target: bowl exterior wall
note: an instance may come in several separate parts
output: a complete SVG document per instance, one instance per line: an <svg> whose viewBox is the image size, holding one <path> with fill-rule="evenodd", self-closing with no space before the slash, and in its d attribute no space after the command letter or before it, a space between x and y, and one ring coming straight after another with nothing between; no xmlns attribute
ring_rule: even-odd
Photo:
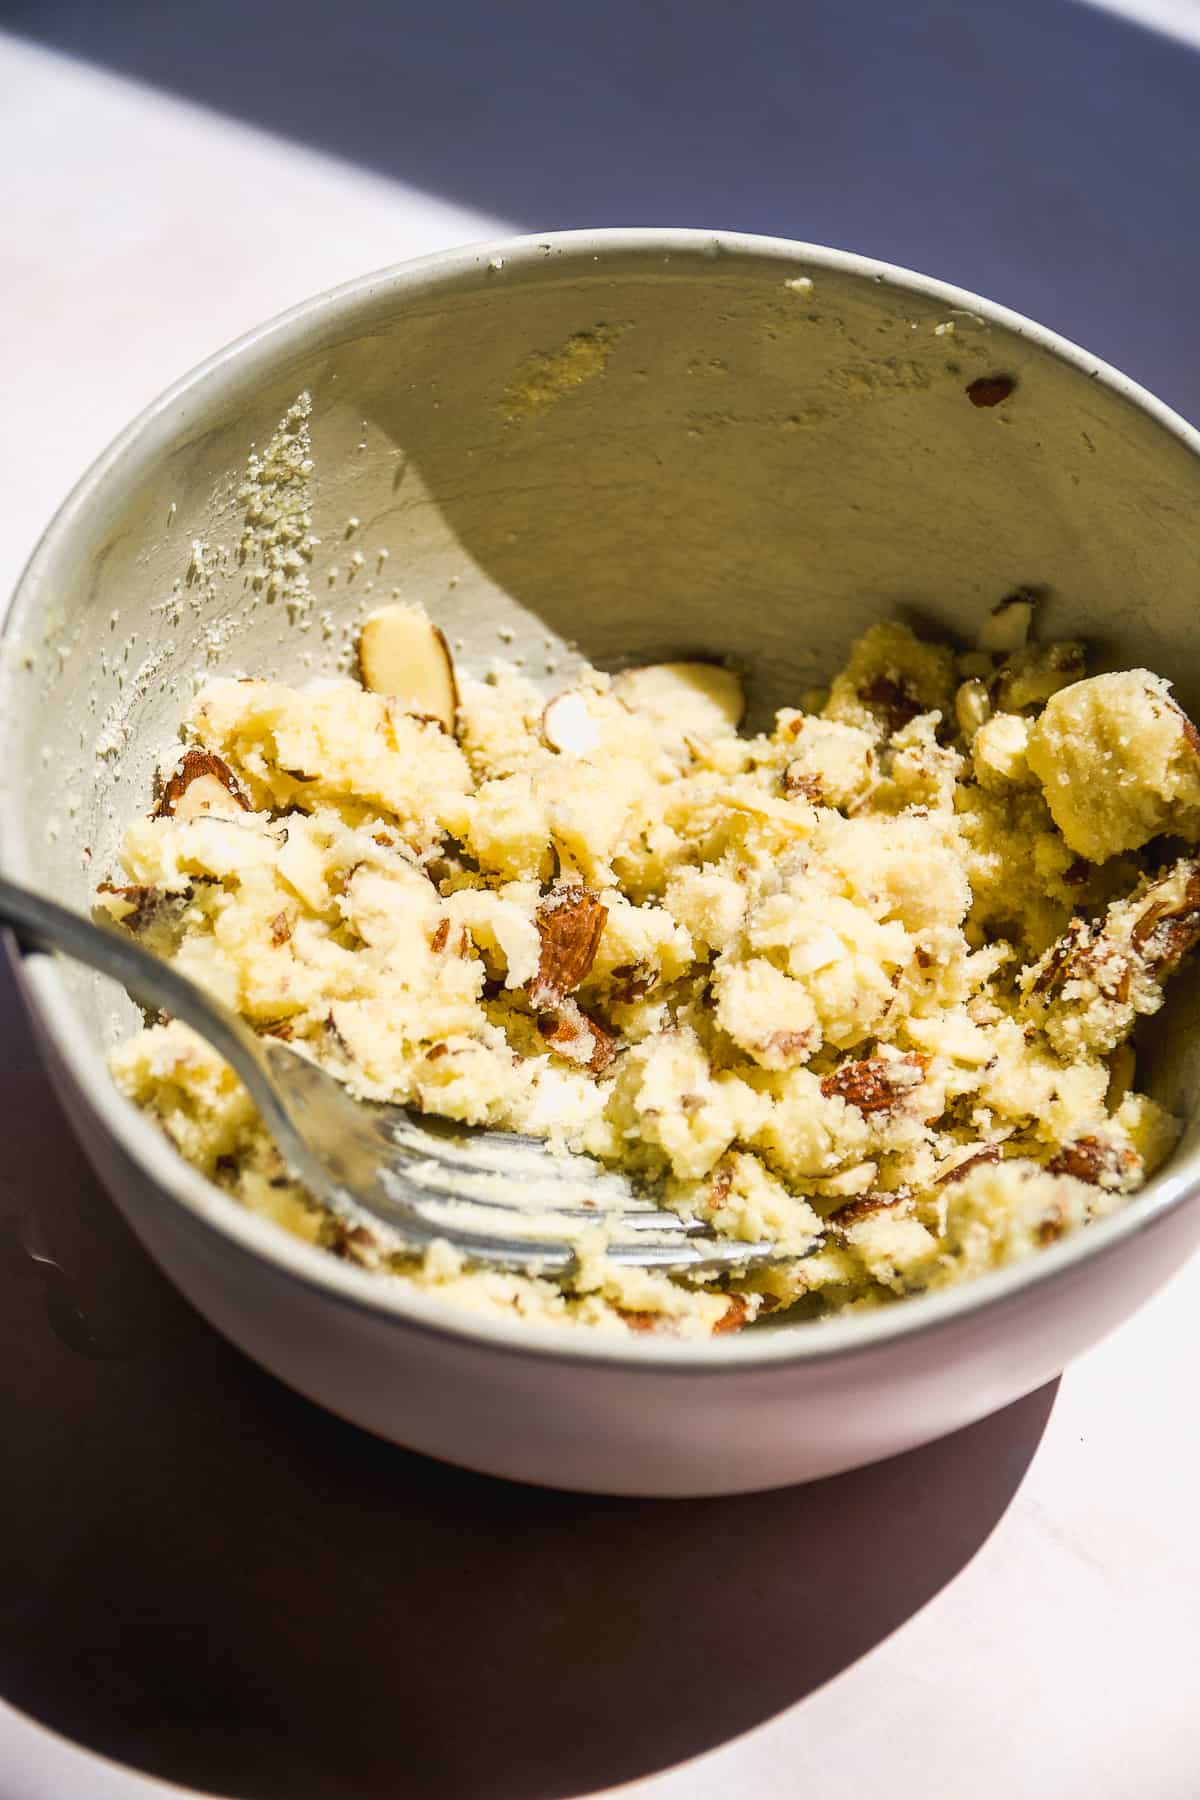
<svg viewBox="0 0 1200 1800"><path fill-rule="evenodd" d="M1193 1203L1168 1212L1118 1250L1085 1260L1052 1281L928 1331L845 1356L718 1371L553 1358L502 1349L354 1305L253 1254L180 1207L124 1151L65 1069L50 1042L42 1040L47 1066L89 1157L123 1215L157 1263L210 1324L279 1379L327 1409L395 1444L486 1473L545 1486L625 1496L694 1497L748 1492L810 1481L903 1452L973 1422L1038 1387L1114 1328L1164 1284L1200 1241L1200 1208Z"/></svg>

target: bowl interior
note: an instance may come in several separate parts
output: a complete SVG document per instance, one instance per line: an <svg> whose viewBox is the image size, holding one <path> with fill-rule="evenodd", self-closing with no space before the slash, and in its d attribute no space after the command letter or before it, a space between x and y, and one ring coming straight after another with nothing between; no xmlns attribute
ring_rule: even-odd
<svg viewBox="0 0 1200 1800"><path fill-rule="evenodd" d="M1042 633L1088 638L1104 664L1144 664L1174 679L1183 705L1200 703L1199 458L1193 434L1091 359L967 295L828 251L698 234L582 234L452 254L359 283L268 326L191 377L134 426L76 491L32 562L10 618L0 679L0 796L7 867L77 907L112 869L125 820L145 808L154 767L169 758L194 686L212 674L261 673L299 681L344 670L358 619L393 596L422 601L448 634L462 668L478 674L499 656L517 659L551 693L581 653L605 668L669 654L732 654L746 671L753 717L761 720L833 669L859 630L890 613L969 643L986 608L1019 585L1042 593ZM1145 1046L1151 1089L1175 1110L1190 1111L1197 1070L1197 982L1184 978ZM130 1024L133 1008L96 977L65 970L80 1029L99 1048ZM274 482L268 446L303 393L311 396L311 468ZM314 538L305 586L277 560L274 583L259 572L306 529ZM991 375L1016 383L1001 405L977 406L967 388Z"/></svg>

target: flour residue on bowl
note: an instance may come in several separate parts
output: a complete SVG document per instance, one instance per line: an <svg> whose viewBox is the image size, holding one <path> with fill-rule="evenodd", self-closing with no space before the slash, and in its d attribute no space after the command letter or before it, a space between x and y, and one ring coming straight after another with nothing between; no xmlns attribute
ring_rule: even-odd
<svg viewBox="0 0 1200 1800"><path fill-rule="evenodd" d="M521 364L505 390L502 405L504 416L512 423L553 404L602 373L622 329L608 324L598 324L593 329L573 334L555 351L533 353Z"/></svg>
<svg viewBox="0 0 1200 1800"><path fill-rule="evenodd" d="M246 568L251 588L269 603L283 600L294 623L310 609L311 597L307 567L319 542L312 532L310 479L313 469L310 426L312 398L306 390L298 396L261 452L252 449L237 497L245 506L244 527L238 548L238 561Z"/></svg>

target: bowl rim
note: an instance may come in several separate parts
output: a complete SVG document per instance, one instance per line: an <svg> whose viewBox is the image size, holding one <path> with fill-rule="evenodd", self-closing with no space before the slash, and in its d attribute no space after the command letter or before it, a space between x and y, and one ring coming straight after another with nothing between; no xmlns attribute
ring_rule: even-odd
<svg viewBox="0 0 1200 1800"><path fill-rule="evenodd" d="M75 1010L53 956L21 954L5 934L20 988L49 1048L101 1125L186 1221L292 1281L356 1311L432 1336L511 1355L658 1372L727 1374L873 1353L1015 1301L1108 1256L1200 1193L1200 1153L1156 1177L1119 1212L1026 1259L936 1293L914 1296L877 1310L765 1332L693 1339L630 1334L474 1314L426 1290L348 1264L244 1207L184 1160L156 1124L115 1089L102 1056L77 1029ZM1152 420L1200 460L1200 432L1136 382L1060 335L995 302L923 274L859 254L778 237L722 231L614 227L501 237L457 246L366 273L315 295L244 333L190 370L145 407L83 474L46 527L17 582L0 637L9 644L38 613L50 566L76 533L86 534L89 510L113 483L149 462L176 433L181 408L275 371L304 348L325 322L391 297L398 303L450 288L471 276L528 272L564 257L602 269L606 260L636 253L702 275L724 259L777 263L786 279L821 274L855 278L969 313L1079 371ZM6 871L19 881L30 879L30 848L9 795L0 795L0 851Z"/></svg>

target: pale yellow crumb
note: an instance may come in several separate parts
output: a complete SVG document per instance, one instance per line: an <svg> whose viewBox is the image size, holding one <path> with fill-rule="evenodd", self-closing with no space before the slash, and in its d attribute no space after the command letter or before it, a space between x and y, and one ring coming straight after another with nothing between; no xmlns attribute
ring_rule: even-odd
<svg viewBox="0 0 1200 1800"><path fill-rule="evenodd" d="M1080 646L1026 641L1032 602L1019 601L1021 631L961 656L891 621L868 630L828 688L757 736L740 735L737 679L721 665L676 664L615 679L584 669L557 706L513 668L445 681L453 703L433 717L346 680L299 691L270 680L211 681L185 722L189 740L223 764L198 802L130 822L122 862L97 902L250 1021L336 1074L356 1094L461 1122L529 1133L620 1167L721 1238L773 1244L775 1261L740 1276L698 1281L614 1264L599 1226L583 1235L576 1272L564 1281L475 1269L446 1241L420 1258L332 1216L292 1182L240 1085L209 1048L179 1023L150 1025L113 1053L120 1088L154 1115L183 1155L252 1209L333 1254L462 1309L579 1329L703 1336L788 1312L861 1310L1017 1260L1114 1210L1171 1154L1178 1123L1138 1089L1127 1036L1200 935L1200 863L1186 853L1147 874L1130 855L1157 835L1200 837L1200 740L1160 679L1143 671L1088 677ZM596 337L524 372L516 412L556 402L599 371L611 340Z"/></svg>

